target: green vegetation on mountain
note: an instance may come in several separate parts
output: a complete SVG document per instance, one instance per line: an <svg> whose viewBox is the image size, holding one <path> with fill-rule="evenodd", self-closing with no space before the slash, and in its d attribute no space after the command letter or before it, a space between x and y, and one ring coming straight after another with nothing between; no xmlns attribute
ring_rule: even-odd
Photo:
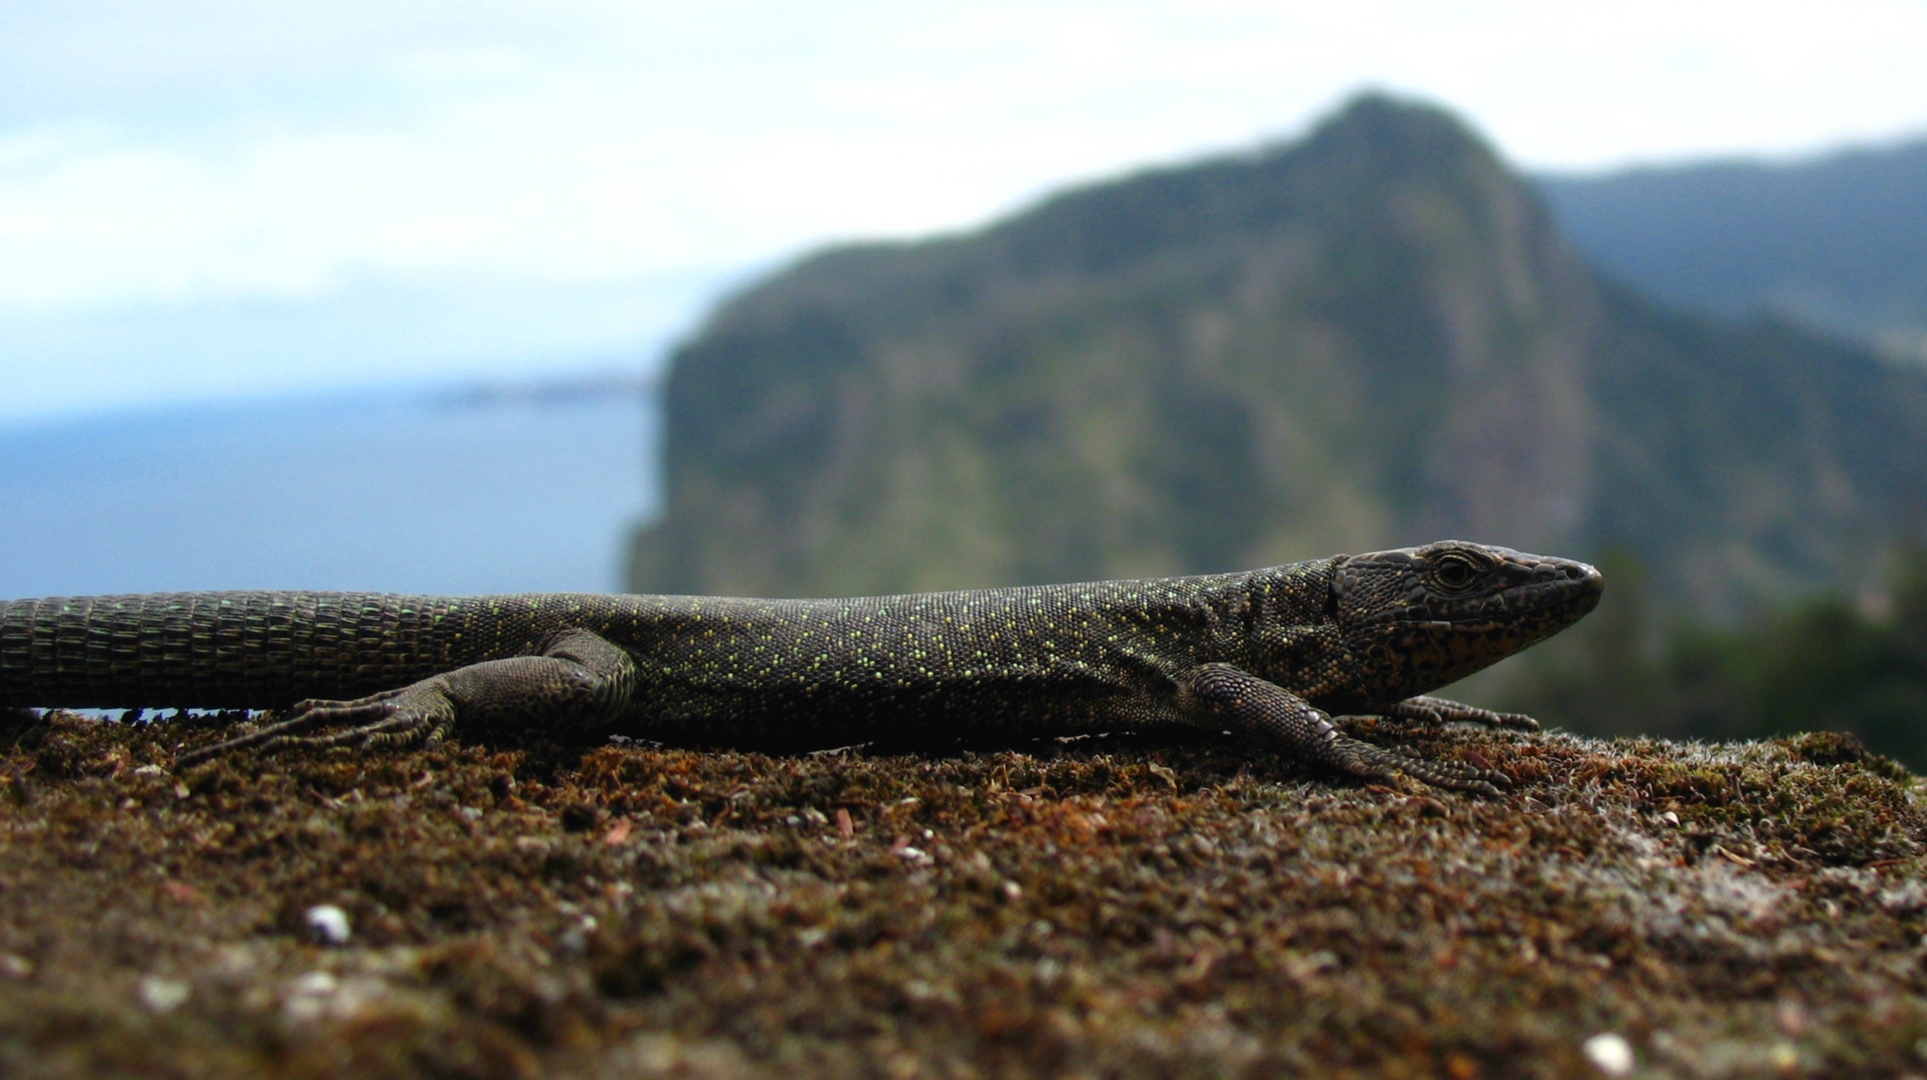
<svg viewBox="0 0 1927 1080"><path fill-rule="evenodd" d="M1707 621L1824 587L1859 587L1927 489L1927 376L1779 323L1738 327L1664 310L1598 278L1566 245L1535 193L1453 118L1437 110L1368 95L1297 143L1134 176L1066 193L980 232L919 242L845 247L815 255L735 296L673 360L665 392L665 514L636 537L630 583L638 590L830 595L1220 570L1454 536L1579 556L1624 549L1648 566L1657 595Z"/></svg>
<svg viewBox="0 0 1927 1080"><path fill-rule="evenodd" d="M1785 165L1733 162L1637 169L1603 175L1540 178L1537 185L1573 242L1598 268L1666 302L1731 318L1770 312L1859 340L1895 356L1927 361L1927 139L1889 147L1856 150Z"/></svg>

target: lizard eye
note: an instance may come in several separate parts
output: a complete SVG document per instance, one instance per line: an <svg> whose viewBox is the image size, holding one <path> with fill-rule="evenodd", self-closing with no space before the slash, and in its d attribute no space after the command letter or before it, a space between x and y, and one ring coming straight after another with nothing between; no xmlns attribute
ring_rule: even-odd
<svg viewBox="0 0 1927 1080"><path fill-rule="evenodd" d="M1439 560L1434 569L1434 580L1442 588L1451 592L1470 586L1477 576L1478 570L1469 560L1455 556L1447 556Z"/></svg>

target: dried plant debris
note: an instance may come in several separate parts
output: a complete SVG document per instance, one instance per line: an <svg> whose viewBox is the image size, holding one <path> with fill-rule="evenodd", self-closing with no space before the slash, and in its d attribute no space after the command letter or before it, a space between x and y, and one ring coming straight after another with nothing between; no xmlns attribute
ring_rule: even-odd
<svg viewBox="0 0 1927 1080"><path fill-rule="evenodd" d="M465 746L376 755L308 750L172 773L173 747L219 738L220 721L111 723L55 712L11 725L0 779L0 1074L49 1076L716 1077L1546 1076L1781 1076L1927 1073L1927 826L1915 777L1835 734L1726 746L1378 726L1371 737L1505 769L1520 781L1503 799L1353 784L1213 739L1092 738L960 756L766 756L619 745L582 750Z"/></svg>

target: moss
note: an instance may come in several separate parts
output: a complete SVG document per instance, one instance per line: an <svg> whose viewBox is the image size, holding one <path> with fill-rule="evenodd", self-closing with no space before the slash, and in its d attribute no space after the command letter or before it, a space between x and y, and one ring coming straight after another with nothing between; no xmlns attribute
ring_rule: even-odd
<svg viewBox="0 0 1927 1080"><path fill-rule="evenodd" d="M1922 822L1915 778L1833 736L1718 745L1429 731L1405 733L1446 755L1476 752L1522 780L1505 799L1481 799L1336 780L1210 739L1089 739L974 755L776 757L618 746L569 755L459 746L371 756L338 750L223 763L180 778L145 766L219 733L216 724L104 724L53 712L27 728L0 761L0 828L0 1069L44 1075L519 1077L540 1075L847 1076L1161 1075L1562 1076L1583 1073L1585 1038L1620 1032L1653 1075L1906 1072L1927 1029ZM323 902L348 912L354 935L342 949L309 943L303 912Z"/></svg>

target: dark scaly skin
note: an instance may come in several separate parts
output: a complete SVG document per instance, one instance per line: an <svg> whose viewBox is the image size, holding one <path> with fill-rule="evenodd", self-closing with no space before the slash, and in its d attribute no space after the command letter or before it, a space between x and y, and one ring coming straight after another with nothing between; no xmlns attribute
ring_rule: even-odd
<svg viewBox="0 0 1927 1080"><path fill-rule="evenodd" d="M1421 548L1317 560L1245 573L832 600L545 594L460 598L293 592L189 593L0 602L0 706L280 708L295 704L287 721L179 757L182 766L249 747L383 745L438 741L453 731L545 727L697 745L796 751L865 742L994 742L1181 723L1222 730L1359 777L1411 776L1437 786L1495 793L1505 775L1459 762L1423 760L1344 736L1330 715L1365 712L1402 720L1452 720L1537 729L1534 720L1421 696L1554 634L1595 607L1603 584L1592 566L1449 540Z"/></svg>

